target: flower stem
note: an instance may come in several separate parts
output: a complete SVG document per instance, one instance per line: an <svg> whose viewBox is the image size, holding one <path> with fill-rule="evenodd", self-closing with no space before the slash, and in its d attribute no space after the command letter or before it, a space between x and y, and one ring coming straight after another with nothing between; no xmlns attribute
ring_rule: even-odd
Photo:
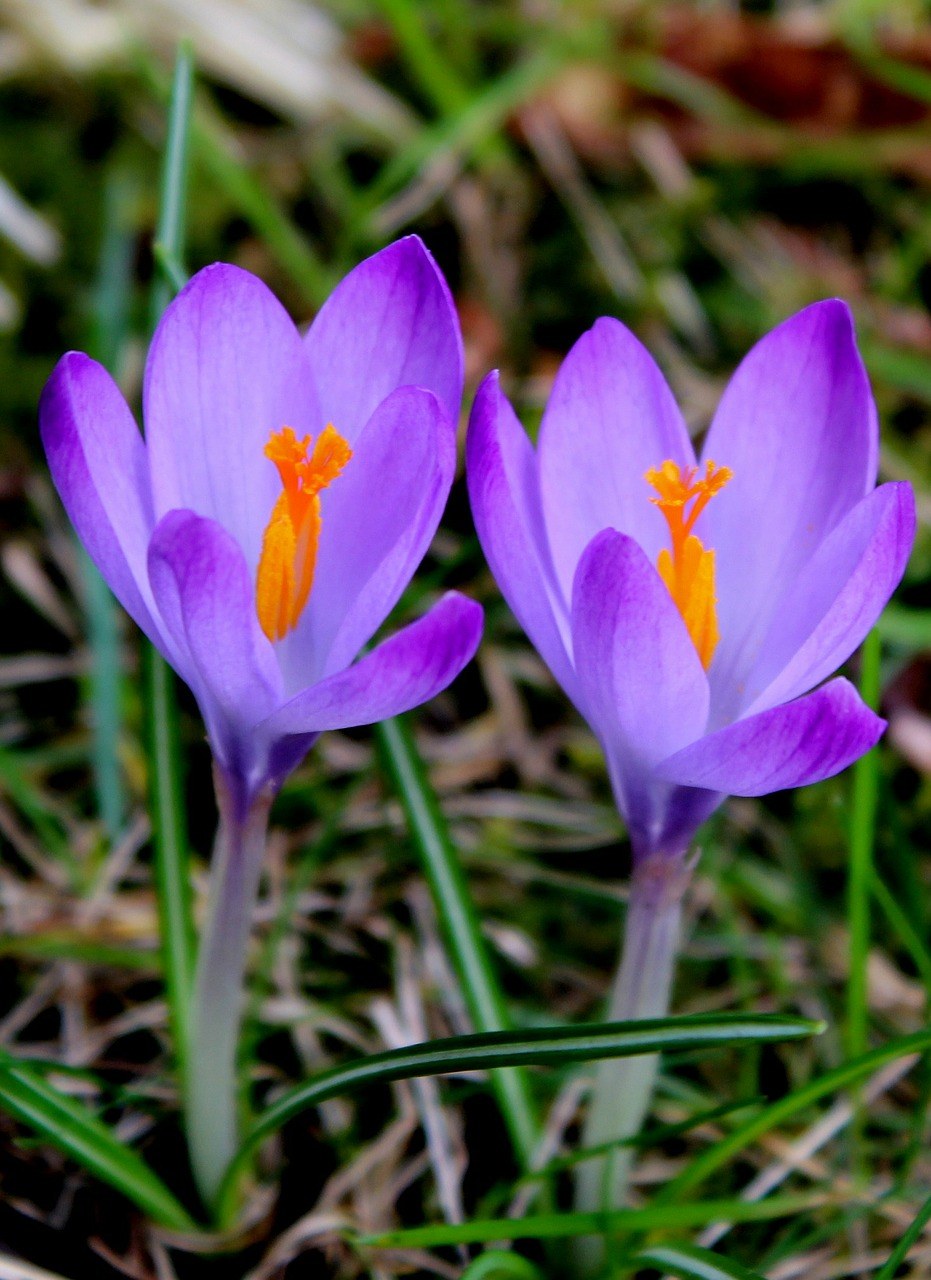
<svg viewBox="0 0 931 1280"><path fill-rule="evenodd" d="M668 1013L674 966L678 947L682 898L691 871L683 856L655 855L636 868L632 880L621 957L611 994L607 1016L610 1022L663 1017ZM596 1070L590 1107L582 1135L582 1148L596 1147L637 1136L651 1101L659 1060L655 1053L636 1057L601 1061ZM622 1206L633 1159L632 1147L619 1146L609 1153L586 1160L578 1166L576 1185L576 1209L589 1212L614 1209ZM579 1241L585 1255L592 1253L593 1241Z"/></svg>
<svg viewBox="0 0 931 1280"><path fill-rule="evenodd" d="M250 927L264 857L269 813L273 796L270 791L261 793L243 814L221 773L215 768L215 786L220 815L211 869L207 914L199 951L190 1015L188 1068L185 1091L186 1125L192 1169L203 1200L209 1208L214 1203L226 1169L235 1154L238 1143L237 1047L243 997L243 981Z"/></svg>

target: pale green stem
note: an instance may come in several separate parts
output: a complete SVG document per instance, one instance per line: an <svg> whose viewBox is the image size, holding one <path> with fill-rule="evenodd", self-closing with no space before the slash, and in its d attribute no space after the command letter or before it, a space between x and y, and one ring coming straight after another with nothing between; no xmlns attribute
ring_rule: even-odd
<svg viewBox="0 0 931 1280"><path fill-rule="evenodd" d="M682 856L657 855L640 864L632 878L620 961L610 997L607 1021L621 1022L664 1017L668 1012L680 930L682 897L690 876L690 868ZM582 1149L623 1141L639 1133L651 1102L659 1061L657 1054L601 1061L596 1069L588 1114L582 1133ZM589 1212L618 1209L623 1203L632 1166L634 1147L617 1145L610 1153L587 1159L577 1167L575 1208ZM579 1260L582 1274L595 1269L602 1253L601 1242L590 1238L579 1241Z"/></svg>
<svg viewBox="0 0 931 1280"><path fill-rule="evenodd" d="M214 1204L224 1174L238 1147L237 1049L243 1002L243 984L250 927L263 863L272 794L263 792L243 815L218 769L214 771L219 821L211 869L207 914L200 945L190 1014L188 1072L185 1096L187 1134L192 1168L201 1195L208 1208Z"/></svg>

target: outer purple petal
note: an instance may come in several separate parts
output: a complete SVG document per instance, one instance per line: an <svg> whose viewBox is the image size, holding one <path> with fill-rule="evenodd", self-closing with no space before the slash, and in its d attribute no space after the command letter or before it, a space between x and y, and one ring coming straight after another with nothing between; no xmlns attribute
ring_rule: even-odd
<svg viewBox="0 0 931 1280"><path fill-rule="evenodd" d="M408 386L392 393L376 410L355 443L353 457L333 484L321 496L322 526L314 584L307 608L295 631L277 647L289 695L349 665L391 611L429 547L445 506L455 470L455 427L431 392Z"/></svg>
<svg viewBox="0 0 931 1280"><path fill-rule="evenodd" d="M71 352L60 359L43 392L39 408L40 430L51 473L71 522L111 589L140 627L157 643L159 635L146 573L146 547L155 523L143 439L121 393L105 368L82 353Z"/></svg>
<svg viewBox="0 0 931 1280"><path fill-rule="evenodd" d="M284 308L260 280L240 269L220 262L199 271L164 313L152 342L145 372L144 415L156 513L160 516L173 509L189 509L219 521L240 543L251 571L257 567L263 532L281 487L276 468L263 454L271 433L289 425L300 435L317 433L325 425L315 401L309 367L300 335Z"/></svg>
<svg viewBox="0 0 931 1280"><path fill-rule="evenodd" d="M559 590L550 558L540 503L536 458L530 441L499 386L498 373L492 372L478 388L471 415L466 448L467 478L473 516L482 547L498 586L521 625L569 696L578 701L577 684L572 666L568 600Z"/></svg>
<svg viewBox="0 0 931 1280"><path fill-rule="evenodd" d="M341 729L374 723L422 704L444 689L472 658L480 641L483 614L479 605L452 591L445 596L423 617L387 640L353 666L329 677L291 699L258 728L263 737L272 740L289 735L309 735L329 729Z"/></svg>
<svg viewBox="0 0 931 1280"><path fill-rule="evenodd" d="M343 280L323 306L305 339L320 396L323 414L353 444L377 406L398 386L418 386L434 392L454 424L459 418L463 380L462 342L455 306L443 276L420 239L412 235L394 243L360 264Z"/></svg>
<svg viewBox="0 0 931 1280"><path fill-rule="evenodd" d="M603 530L587 547L578 566L573 594L572 629L576 667L585 705L597 728L606 735L621 735L629 755L650 767L702 735L707 723L709 693L706 675L684 623L664 583L640 546L631 538L612 530Z"/></svg>
<svg viewBox="0 0 931 1280"><path fill-rule="evenodd" d="M827 301L807 308L772 331L753 348L736 371L710 429L703 455L733 469L733 479L707 508L705 535L715 549L721 640L710 673L714 703L748 679L779 602L828 534L875 485L878 423L866 373L856 348L851 315L842 301Z"/></svg>
<svg viewBox="0 0 931 1280"><path fill-rule="evenodd" d="M664 762L656 772L666 780L687 786L705 788L733 795L756 796L816 782L840 772L877 743L886 723L865 706L851 683L840 677L803 698L744 719L694 742Z"/></svg>
<svg viewBox="0 0 931 1280"><path fill-rule="evenodd" d="M642 344L619 321L605 317L579 339L567 355L555 382L541 427L538 449L543 510L557 573L568 599L579 558L592 537L603 529L614 528L635 538L653 561L667 541L666 522L649 499L655 496L645 480L645 472L668 458L682 465L694 464L694 455L683 418L660 370Z"/></svg>
<svg viewBox="0 0 931 1280"><path fill-rule="evenodd" d="M214 745L228 768L242 770L252 750L251 729L281 702L281 680L273 648L262 632L256 616L252 582L241 550L231 535L216 522L181 509L163 516L153 535L149 553L149 575L160 612L178 650L187 656L187 669L182 671L197 697Z"/></svg>
<svg viewBox="0 0 931 1280"><path fill-rule="evenodd" d="M584 552L576 576L573 598L572 626L575 660L586 714L606 750L619 804L628 822L636 847L658 844L665 832L668 787L653 778L653 766L703 734L707 720L709 697L708 682L697 653L679 613L659 575L635 540L607 529L595 537Z"/></svg>
<svg viewBox="0 0 931 1280"><path fill-rule="evenodd" d="M826 539L785 596L765 645L752 690L763 689L752 699L749 714L797 697L833 673L861 643L900 580L908 560L914 538L916 523L914 496L908 483L882 485L854 508Z"/></svg>

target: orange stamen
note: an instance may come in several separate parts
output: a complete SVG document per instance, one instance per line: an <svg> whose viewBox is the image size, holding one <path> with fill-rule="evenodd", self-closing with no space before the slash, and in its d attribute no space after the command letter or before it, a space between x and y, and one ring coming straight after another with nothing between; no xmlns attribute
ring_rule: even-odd
<svg viewBox="0 0 931 1280"><path fill-rule="evenodd" d="M307 602L313 583L322 520L319 494L331 484L353 456L347 441L329 423L317 438L312 450L309 435L299 440L291 427L285 427L271 435L263 453L277 466L283 489L274 506L265 530L256 583L256 608L262 630L272 642L280 640L295 627Z"/></svg>
<svg viewBox="0 0 931 1280"><path fill-rule="evenodd" d="M659 496L651 500L664 515L670 532L671 548L660 550L657 568L681 614L704 667L709 667L719 640L715 591L715 551L706 548L692 530L706 505L732 478L733 472L727 467L719 467L712 461L706 461L705 475L699 478L698 467L681 469L674 461L666 460L659 469L650 469L644 477Z"/></svg>

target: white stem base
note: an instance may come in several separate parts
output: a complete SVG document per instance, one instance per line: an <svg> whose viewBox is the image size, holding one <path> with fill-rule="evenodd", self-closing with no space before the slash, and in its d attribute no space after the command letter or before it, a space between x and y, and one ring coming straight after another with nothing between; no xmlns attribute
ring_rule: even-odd
<svg viewBox="0 0 931 1280"><path fill-rule="evenodd" d="M211 870L207 916L199 950L191 1009L188 1070L185 1085L185 1119L191 1163L199 1191L207 1207L212 1205L238 1144L238 1096L236 1062L247 948L265 849L271 795L261 795L245 816L238 816L222 778L216 772L215 779L219 811L219 822Z"/></svg>
<svg viewBox="0 0 931 1280"><path fill-rule="evenodd" d="M691 872L682 858L654 857L635 870L631 886L621 958L610 997L607 1020L621 1022L663 1017L668 1013L673 975L679 940L682 897ZM597 1147L638 1135L650 1106L659 1063L657 1054L601 1061L596 1068L590 1106L582 1134L582 1148ZM577 1167L575 1204L578 1210L592 1212L622 1207L633 1162L634 1148L619 1145L612 1152L585 1160ZM602 1253L600 1240L578 1241L581 1274L593 1271Z"/></svg>

